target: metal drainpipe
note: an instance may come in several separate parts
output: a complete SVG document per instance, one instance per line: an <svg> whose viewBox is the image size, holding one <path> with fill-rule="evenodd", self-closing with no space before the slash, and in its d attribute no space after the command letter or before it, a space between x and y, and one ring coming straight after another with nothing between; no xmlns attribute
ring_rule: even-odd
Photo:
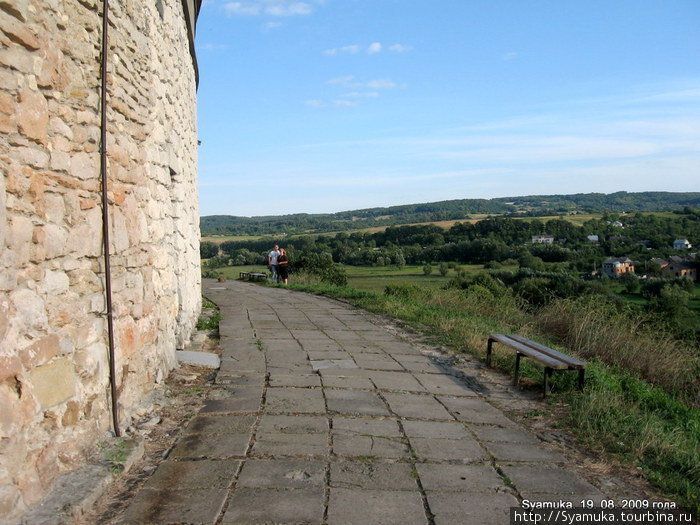
<svg viewBox="0 0 700 525"><path fill-rule="evenodd" d="M107 174L107 122L106 118L107 100L107 68L109 0L103 0L103 15L101 65L101 138L100 154L101 160L101 183L103 242L105 273L105 287L109 353L109 375L112 418L115 436L120 437L120 433L118 416L115 359L115 352L113 318L111 276L109 245L109 226Z"/></svg>

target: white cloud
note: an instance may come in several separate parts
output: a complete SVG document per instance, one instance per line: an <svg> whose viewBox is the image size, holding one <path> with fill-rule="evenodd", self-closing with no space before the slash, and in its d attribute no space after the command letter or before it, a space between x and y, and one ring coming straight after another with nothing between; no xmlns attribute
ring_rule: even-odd
<svg viewBox="0 0 700 525"><path fill-rule="evenodd" d="M501 59L504 61L508 61L513 60L519 56L520 55L516 52L509 52L501 56Z"/></svg>
<svg viewBox="0 0 700 525"><path fill-rule="evenodd" d="M341 95L341 97L347 98L351 98L355 99L360 98L375 98L379 97L379 93L377 92L349 92L351 93L346 93Z"/></svg>
<svg viewBox="0 0 700 525"><path fill-rule="evenodd" d="M264 24L263 24L262 28L263 32L267 32L282 26L283 24L280 22L268 22Z"/></svg>
<svg viewBox="0 0 700 525"><path fill-rule="evenodd" d="M382 48L382 44L378 42L377 42L370 44L367 49L367 54L375 54L381 52Z"/></svg>
<svg viewBox="0 0 700 525"><path fill-rule="evenodd" d="M313 99L315 100L308 100L304 102L305 105L318 108L325 107L326 105L325 103L319 100Z"/></svg>
<svg viewBox="0 0 700 525"><path fill-rule="evenodd" d="M365 86L371 89L389 89L393 88L398 85L389 79L377 79L367 82Z"/></svg>
<svg viewBox="0 0 700 525"><path fill-rule="evenodd" d="M333 103L334 106L345 107L353 107L358 105L358 103L354 101L344 100L335 100Z"/></svg>
<svg viewBox="0 0 700 525"><path fill-rule="evenodd" d="M395 53L403 53L409 51L412 47L400 44L394 44L388 47L379 42L375 42L368 45L364 50L368 54L376 54L386 50ZM323 52L325 55L334 56L342 53L351 54L357 54L364 48L362 46L355 44L341 47L328 49Z"/></svg>
<svg viewBox="0 0 700 525"><path fill-rule="evenodd" d="M286 17L300 15L308 15L312 13L313 9L311 3L295 0L245 0L225 3L223 7L227 14L231 15L252 16L258 16L263 15L279 17Z"/></svg>
<svg viewBox="0 0 700 525"><path fill-rule="evenodd" d="M353 89L369 89L374 90L389 89L397 87L397 84L390 79L376 79L365 82L357 81L354 76L350 75L350 76L339 77L333 78L327 81L328 84L341 86Z"/></svg>
<svg viewBox="0 0 700 525"><path fill-rule="evenodd" d="M413 47L400 44L394 44L388 47L389 51L397 53L402 53L410 51Z"/></svg>

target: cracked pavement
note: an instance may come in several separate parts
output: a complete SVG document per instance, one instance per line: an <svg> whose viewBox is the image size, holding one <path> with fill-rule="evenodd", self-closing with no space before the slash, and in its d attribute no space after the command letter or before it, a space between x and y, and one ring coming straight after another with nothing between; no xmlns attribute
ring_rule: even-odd
<svg viewBox="0 0 700 525"><path fill-rule="evenodd" d="M504 408L532 403L507 385L509 379L493 382L492 374L476 370L451 368L438 354L382 325L377 317L335 300L283 289L263 287L248 283L203 281L203 294L218 305L223 318L220 324L222 364L204 408L190 421L169 456L141 488L117 522L124 523L208 523L411 524L508 524L509 509L524 499L542 501L604 499L603 492L568 468L566 457L504 414Z"/></svg>

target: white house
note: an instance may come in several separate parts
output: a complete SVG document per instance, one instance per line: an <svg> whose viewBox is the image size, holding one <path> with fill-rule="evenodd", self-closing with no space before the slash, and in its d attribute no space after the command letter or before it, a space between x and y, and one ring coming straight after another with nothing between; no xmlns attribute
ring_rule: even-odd
<svg viewBox="0 0 700 525"><path fill-rule="evenodd" d="M532 238L532 243L536 243L553 244L555 239L554 236L548 235L533 235Z"/></svg>
<svg viewBox="0 0 700 525"><path fill-rule="evenodd" d="M692 246L690 242L686 239L676 239L673 243L673 249L678 250L690 249Z"/></svg>

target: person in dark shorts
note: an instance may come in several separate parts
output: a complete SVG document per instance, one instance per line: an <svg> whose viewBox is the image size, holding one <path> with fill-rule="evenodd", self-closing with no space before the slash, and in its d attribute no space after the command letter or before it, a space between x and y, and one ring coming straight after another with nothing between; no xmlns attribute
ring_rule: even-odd
<svg viewBox="0 0 700 525"><path fill-rule="evenodd" d="M278 263L278 271L279 277L283 284L288 284L288 258L286 252L284 248L280 249L280 254L277 261Z"/></svg>

